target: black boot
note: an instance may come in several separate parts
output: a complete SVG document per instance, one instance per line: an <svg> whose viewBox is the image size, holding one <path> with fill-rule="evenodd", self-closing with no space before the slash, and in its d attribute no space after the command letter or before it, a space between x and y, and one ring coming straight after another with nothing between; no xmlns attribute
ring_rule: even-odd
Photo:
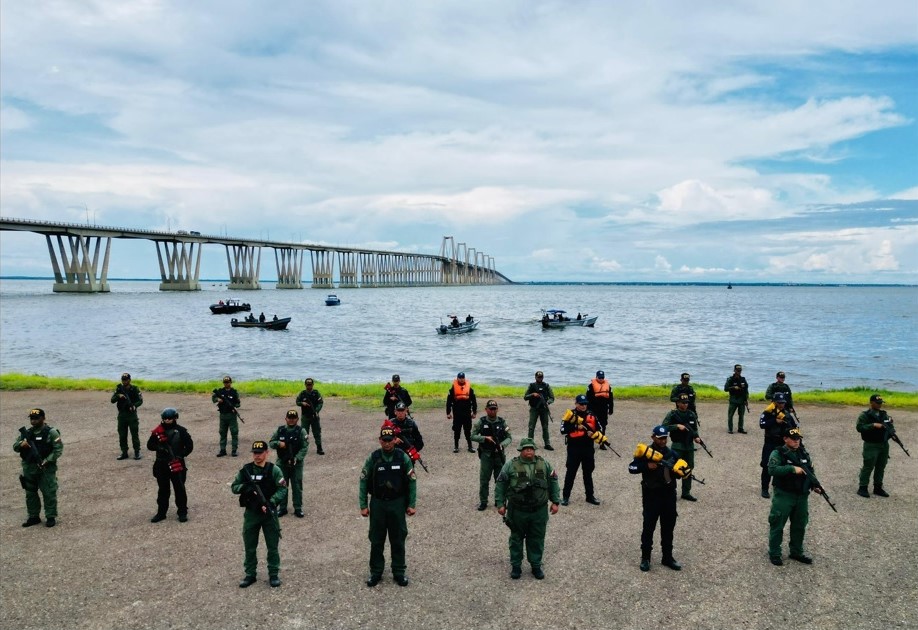
<svg viewBox="0 0 918 630"><path fill-rule="evenodd" d="M26 521L22 523L22 527L30 527L41 523L40 517L30 517Z"/></svg>
<svg viewBox="0 0 918 630"><path fill-rule="evenodd" d="M868 491L867 486L860 486L858 489L857 494L862 497L867 498L871 497L870 496Z"/></svg>
<svg viewBox="0 0 918 630"><path fill-rule="evenodd" d="M880 486L874 486L873 493L874 494L881 497L889 497L890 495Z"/></svg>
<svg viewBox="0 0 918 630"><path fill-rule="evenodd" d="M642 555L640 566L640 570L644 572L650 571L650 555Z"/></svg>
<svg viewBox="0 0 918 630"><path fill-rule="evenodd" d="M129 458L128 453L125 451L123 451L117 459L118 461L125 460Z"/></svg>

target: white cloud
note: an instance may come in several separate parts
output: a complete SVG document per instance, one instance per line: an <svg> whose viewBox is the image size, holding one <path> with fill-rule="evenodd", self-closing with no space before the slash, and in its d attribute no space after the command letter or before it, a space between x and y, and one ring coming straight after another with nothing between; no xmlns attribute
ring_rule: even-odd
<svg viewBox="0 0 918 630"><path fill-rule="evenodd" d="M655 258L655 263L654 265L655 269L667 272L671 271L672 266L665 257L661 255L657 255Z"/></svg>

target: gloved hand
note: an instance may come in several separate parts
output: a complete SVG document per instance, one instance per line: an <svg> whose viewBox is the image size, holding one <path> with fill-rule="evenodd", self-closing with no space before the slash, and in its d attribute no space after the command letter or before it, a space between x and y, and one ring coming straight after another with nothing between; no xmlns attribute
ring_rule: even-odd
<svg viewBox="0 0 918 630"><path fill-rule="evenodd" d="M166 443L168 440L168 436L164 433L166 432L161 432L157 434L158 441L161 443Z"/></svg>

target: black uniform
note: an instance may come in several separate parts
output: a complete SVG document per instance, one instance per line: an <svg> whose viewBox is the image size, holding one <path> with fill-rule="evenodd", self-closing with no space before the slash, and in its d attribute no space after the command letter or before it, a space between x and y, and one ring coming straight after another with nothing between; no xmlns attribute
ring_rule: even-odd
<svg viewBox="0 0 918 630"><path fill-rule="evenodd" d="M170 426L163 423L156 428L148 440L147 449L157 453L153 466L153 475L158 483L157 506L157 517L164 517L168 510L170 497L170 483L175 492L175 500L177 513L181 521L187 518L187 495L185 487L187 468L184 460L193 450L193 440L185 428L175 423ZM163 427L167 441L161 442L158 436L159 427Z"/></svg>
<svg viewBox="0 0 918 630"><path fill-rule="evenodd" d="M586 434L586 429L592 432L599 431L598 422L595 417L587 410L580 411L575 408L565 412L561 422L560 433L566 437L567 447L566 473L562 493L562 502L568 502L578 468L582 469L586 501L591 502L596 501L592 474L595 468L595 458L594 441Z"/></svg>
<svg viewBox="0 0 918 630"><path fill-rule="evenodd" d="M661 548L664 563L673 559L673 533L677 518L676 475L666 466L659 464L652 471L648 466L649 460L635 458L629 466L629 474L642 474L642 491L643 525L641 537L641 550L643 559L649 559L653 545L653 534L659 519L661 529ZM653 446L654 450L661 452L664 460L675 458L675 454L667 447Z"/></svg>
<svg viewBox="0 0 918 630"><path fill-rule="evenodd" d="M467 443L467 447L470 452L474 451L471 440L472 417L477 414L477 401L474 390L469 386L467 395L456 392L456 383L449 390L446 402L446 413L453 416L452 425L454 440L454 447L457 451L460 435L463 431Z"/></svg>
<svg viewBox="0 0 918 630"><path fill-rule="evenodd" d="M419 452L424 448L424 441L417 424L413 419L407 418L403 421L399 421L397 418L393 417L388 420L393 424L397 437L407 444L399 444L398 447L405 451L407 445L411 445Z"/></svg>
<svg viewBox="0 0 918 630"><path fill-rule="evenodd" d="M400 387L388 387L383 397L382 403L385 408L387 418L394 417L395 406L399 402L404 403L406 407L410 407L412 403L411 397L407 389Z"/></svg>
<svg viewBox="0 0 918 630"><path fill-rule="evenodd" d="M764 441L761 456L760 466L762 467L761 478L761 487L763 496L767 493L771 479L768 469L769 458L775 449L785 444L781 433L785 427L796 428L797 424L794 420L793 416L785 411L779 411L773 402L762 413L759 420L760 428L764 430Z"/></svg>
<svg viewBox="0 0 918 630"><path fill-rule="evenodd" d="M693 387L691 385L679 383L671 389L670 398L671 402L677 402L682 394L688 395L689 399L688 409L697 414L695 402L696 398L696 394Z"/></svg>

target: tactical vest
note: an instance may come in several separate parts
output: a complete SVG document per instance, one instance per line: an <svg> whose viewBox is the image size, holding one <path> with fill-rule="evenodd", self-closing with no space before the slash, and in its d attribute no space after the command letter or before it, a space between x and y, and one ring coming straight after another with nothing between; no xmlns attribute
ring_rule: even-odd
<svg viewBox="0 0 918 630"><path fill-rule="evenodd" d="M884 443L888 438L886 426L883 428L878 429L874 427L861 432L861 437L864 442L875 443ZM888 421L888 416L885 410L881 410L877 412L871 409L866 412L872 422L885 423Z"/></svg>
<svg viewBox="0 0 918 630"><path fill-rule="evenodd" d="M505 421L499 417L492 421L485 416L481 420L479 435L486 437L490 437L498 444L496 446L486 442L482 443L482 447L491 450L496 450L507 435Z"/></svg>
<svg viewBox="0 0 918 630"><path fill-rule="evenodd" d="M459 384L458 380L454 380L453 385L453 396L455 401L467 401L470 399L471 385L469 381L467 381L463 384Z"/></svg>
<svg viewBox="0 0 918 630"><path fill-rule="evenodd" d="M36 448L40 460L47 458L53 451L53 441L50 436L51 427L45 424L38 434L32 432L30 428L22 427L20 433L24 430L27 436L29 437ZM31 447L27 449L20 449L19 455L24 461L31 457Z"/></svg>
<svg viewBox="0 0 918 630"><path fill-rule="evenodd" d="M673 444L683 446L691 446L694 434L697 433L697 415L687 409L683 414L676 409L664 420L664 424L669 427ZM677 424L683 424L687 426L688 430L684 431L676 427Z"/></svg>
<svg viewBox="0 0 918 630"><path fill-rule="evenodd" d="M279 427L277 431L278 435L278 440L283 442L287 445L283 453L284 457L279 459L293 460L299 452L303 446L302 433L302 427L298 424L291 427L285 424ZM278 454L281 455L281 450L278 448Z"/></svg>
<svg viewBox="0 0 918 630"><path fill-rule="evenodd" d="M546 505L549 499L549 484L547 468L544 460L537 455L534 459L534 474L530 478L527 467L519 456L512 460L512 471L510 476L508 493L507 498L510 506L522 509L532 509Z"/></svg>
<svg viewBox="0 0 918 630"><path fill-rule="evenodd" d="M608 399L610 396L610 386L607 380L600 381L594 378L591 382L592 389L595 397L598 398Z"/></svg>
<svg viewBox="0 0 918 630"><path fill-rule="evenodd" d="M218 403L218 411L221 413L226 413L233 414L235 409L235 403L239 402L238 392L233 388L228 389L224 388L213 389L213 395L223 398L223 402Z"/></svg>
<svg viewBox="0 0 918 630"><path fill-rule="evenodd" d="M370 472L370 481L367 486L368 492L376 498L386 500L407 496L407 478L411 466L405 461L407 457L401 456L402 451L394 450L392 460L387 462L383 459L382 449L377 449L372 455L372 466Z"/></svg>
<svg viewBox="0 0 918 630"><path fill-rule="evenodd" d="M248 474L250 478L255 484L259 486L266 501L270 502L271 498L277 490L277 484L274 478L272 463L266 462L264 467L260 469L253 463L246 464L243 468ZM262 505L256 492L252 489L250 484L243 486L243 490L239 497L239 502L240 506L250 508L257 511L261 510Z"/></svg>
<svg viewBox="0 0 918 630"><path fill-rule="evenodd" d="M139 390L136 386L132 385L126 389L120 385L116 389L116 394L124 394L125 399L119 398L116 403L116 408L120 411L127 411L131 406L135 406L139 398Z"/></svg>
<svg viewBox="0 0 918 630"><path fill-rule="evenodd" d="M798 475L795 473L787 475L773 477L773 482L775 487L787 492L795 494L808 494L810 487L810 481L807 475ZM800 447L795 453L786 446L782 446L773 451L781 457L781 465L788 465L802 467L810 467L811 463L808 453Z"/></svg>

